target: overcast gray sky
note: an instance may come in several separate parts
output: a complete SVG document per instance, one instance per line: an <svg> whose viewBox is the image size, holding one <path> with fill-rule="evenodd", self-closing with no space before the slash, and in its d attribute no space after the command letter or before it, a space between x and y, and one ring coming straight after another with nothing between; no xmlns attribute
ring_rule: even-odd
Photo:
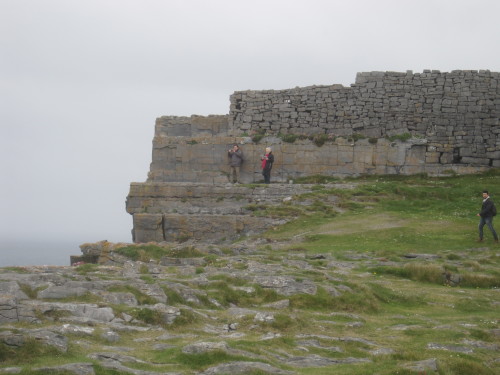
<svg viewBox="0 0 500 375"><path fill-rule="evenodd" d="M251 0L0 0L0 159L1 175L0 198L0 239L71 240L78 244L106 239L113 241L131 241L131 217L125 212L125 201L130 181L145 181L149 167L155 118L163 115L224 114L229 112L229 96L236 90L284 89L299 86L354 83L357 71L380 71L483 69L500 71L500 2L496 0Z"/></svg>

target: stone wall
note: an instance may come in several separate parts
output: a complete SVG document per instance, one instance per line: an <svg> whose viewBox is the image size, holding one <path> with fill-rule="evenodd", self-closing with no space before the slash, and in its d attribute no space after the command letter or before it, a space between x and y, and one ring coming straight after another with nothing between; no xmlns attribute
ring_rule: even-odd
<svg viewBox="0 0 500 375"><path fill-rule="evenodd" d="M275 155L275 161L272 172L272 182L285 182L309 175L323 175L343 177L365 174L408 174L427 173L431 175L438 175L451 171L458 173L475 173L488 167L479 165L444 163L444 153L429 147L425 139L412 139L405 141L392 141L382 138L373 140L369 139L356 140L339 137L318 147L312 140L306 139L302 140L298 139L292 143L285 142L276 137L265 137L257 144L253 143L249 137L224 137L186 137L182 139L167 137L155 138L153 156L148 182L184 182L217 184L228 183L229 170L227 152L233 143L237 142L242 150L245 158L241 170L241 183L258 183L263 181L261 170L261 158L265 146L271 146Z"/></svg>
<svg viewBox="0 0 500 375"><path fill-rule="evenodd" d="M236 92L231 96L230 125L234 134L240 132L257 133L261 132L274 133L314 134L323 133L345 136L357 133L369 137L379 138L407 133L428 140L427 147L433 159L439 156L438 164L470 164L500 167L500 73L485 71L455 71L448 73L427 70L420 74L409 71L405 73L387 72L358 73L355 84L345 88L341 85L316 86L283 90L249 91Z"/></svg>

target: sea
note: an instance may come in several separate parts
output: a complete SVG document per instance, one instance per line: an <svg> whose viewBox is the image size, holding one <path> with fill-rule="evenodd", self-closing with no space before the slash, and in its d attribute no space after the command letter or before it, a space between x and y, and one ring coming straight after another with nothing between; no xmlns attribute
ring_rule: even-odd
<svg viewBox="0 0 500 375"><path fill-rule="evenodd" d="M79 245L84 242L75 240L23 240L10 240L0 239L0 267L19 266L54 265L55 266L70 266L70 256L75 255L82 255Z"/></svg>

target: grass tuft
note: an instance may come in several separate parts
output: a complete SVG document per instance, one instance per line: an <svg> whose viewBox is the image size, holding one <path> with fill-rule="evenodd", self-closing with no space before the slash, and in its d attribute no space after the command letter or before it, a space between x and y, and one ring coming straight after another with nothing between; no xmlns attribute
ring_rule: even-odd
<svg viewBox="0 0 500 375"><path fill-rule="evenodd" d="M132 260L137 261L149 262L151 259L155 260L159 260L164 257L179 258L187 258L202 257L206 255L194 247L188 247L172 249L168 247L164 247L151 244L145 245L132 245L123 247L115 250L117 253L129 258Z"/></svg>

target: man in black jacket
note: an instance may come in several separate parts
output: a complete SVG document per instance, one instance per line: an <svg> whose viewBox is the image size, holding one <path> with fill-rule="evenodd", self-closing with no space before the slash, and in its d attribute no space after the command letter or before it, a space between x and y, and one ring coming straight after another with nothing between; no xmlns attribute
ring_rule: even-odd
<svg viewBox="0 0 500 375"><path fill-rule="evenodd" d="M476 215L480 217L479 227L478 225L479 231L479 237L478 242L483 242L483 229L484 225L487 225L489 229L492 233L494 238L494 241L498 243L499 239L497 234L492 224L495 213L494 204L492 200L490 199L488 191L484 190L482 194L483 196L483 201L482 205L481 212Z"/></svg>
<svg viewBox="0 0 500 375"><path fill-rule="evenodd" d="M228 154L230 169L230 182L235 183L240 183L240 168L243 161L243 153L237 144L234 144L232 149L228 150Z"/></svg>

